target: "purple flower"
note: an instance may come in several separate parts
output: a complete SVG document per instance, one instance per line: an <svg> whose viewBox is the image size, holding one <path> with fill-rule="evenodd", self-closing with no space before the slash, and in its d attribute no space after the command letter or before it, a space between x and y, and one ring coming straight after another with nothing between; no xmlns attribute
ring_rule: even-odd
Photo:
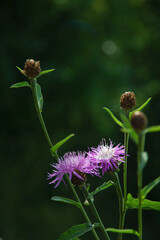
<svg viewBox="0 0 160 240"><path fill-rule="evenodd" d="M99 163L101 168L102 168L102 174L107 171L114 171L119 168L118 167L121 162L124 162L125 154L125 149L123 145L118 144L118 145L114 147L112 142L110 140L110 145L106 144L106 140L104 139L102 139L102 141L98 147L96 148L91 147L91 151L88 152L88 157L92 162Z"/></svg>
<svg viewBox="0 0 160 240"><path fill-rule="evenodd" d="M54 183L55 184L56 182L55 188L59 185L62 180L65 173L66 173L69 175L69 179L72 180L72 177L80 179L83 181L87 180L85 179L87 178L83 175L87 173L93 175L98 175L97 169L95 165L93 165L89 158L87 158L85 153L79 152L67 152L63 157L59 158L58 163L53 163L51 166L54 168L52 174L48 173L48 179L55 177L55 179L54 180L50 182L50 184Z"/></svg>

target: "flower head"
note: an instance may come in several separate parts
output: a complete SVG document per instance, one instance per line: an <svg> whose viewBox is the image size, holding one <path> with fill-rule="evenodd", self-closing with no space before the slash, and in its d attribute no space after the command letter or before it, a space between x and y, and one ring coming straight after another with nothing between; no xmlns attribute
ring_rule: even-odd
<svg viewBox="0 0 160 240"><path fill-rule="evenodd" d="M40 64L40 62L39 61L35 61L32 59L27 59L24 67L24 70L22 70L22 73L29 78L34 78L38 77L41 71Z"/></svg>
<svg viewBox="0 0 160 240"><path fill-rule="evenodd" d="M66 173L69 175L69 179L71 180L74 185L79 186L84 182L86 181L86 173L93 175L98 175L97 169L95 165L93 164L92 163L89 158L87 158L85 153L79 152L67 152L63 157L59 158L59 162L57 163L53 163L51 166L54 168L52 174L48 173L48 179L55 177L55 179L54 180L50 182L50 184L55 183L56 183L55 188L59 185L62 180L65 173ZM82 181L77 181L77 179L80 180Z"/></svg>
<svg viewBox="0 0 160 240"><path fill-rule="evenodd" d="M98 147L96 148L91 147L91 151L88 152L88 156L91 161L99 164L102 169L102 174L107 171L114 171L119 168L118 167L121 162L124 162L125 150L124 146L119 144L118 145L114 147L112 142L110 140L110 145L106 144L106 140L104 139L102 139L102 141Z"/></svg>
<svg viewBox="0 0 160 240"><path fill-rule="evenodd" d="M120 102L121 107L126 111L128 111L132 109L136 104L136 101L134 92L132 92L128 91L130 92L125 92L125 93L121 95Z"/></svg>

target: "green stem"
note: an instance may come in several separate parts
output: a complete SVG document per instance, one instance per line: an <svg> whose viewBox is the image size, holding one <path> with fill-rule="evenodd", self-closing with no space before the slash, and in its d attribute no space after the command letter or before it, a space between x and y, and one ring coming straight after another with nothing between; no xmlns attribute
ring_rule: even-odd
<svg viewBox="0 0 160 240"><path fill-rule="evenodd" d="M128 146L129 135L128 133L124 133L124 138L125 154L125 161L123 167L123 175L124 191L124 207L126 207L127 193L127 162Z"/></svg>
<svg viewBox="0 0 160 240"><path fill-rule="evenodd" d="M43 117L38 104L37 95L37 90L36 86L37 82L37 78L36 80L35 78L30 80L32 93L35 106L40 122L41 125L47 141L49 145L50 149L54 146L53 145L49 136L46 126L44 122ZM86 212L85 211L76 191L71 182L67 174L65 174L65 176L69 185L76 200L79 202L81 211L83 215L87 222L91 224L91 222ZM99 238L95 230L96 229L92 229L92 232L96 240L99 240ZM58 161L59 158L57 153L54 154L54 155Z"/></svg>
<svg viewBox="0 0 160 240"><path fill-rule="evenodd" d="M122 191L119 179L119 177L117 173L118 172L113 172L111 173L113 180L116 190L118 196L119 204L119 229L122 229L123 221L124 205L124 203ZM119 233L118 236L118 240L122 239L122 233Z"/></svg>
<svg viewBox="0 0 160 240"><path fill-rule="evenodd" d="M88 201L91 209L95 216L97 221L100 225L100 227L104 235L105 239L110 240L109 236L103 224L101 219L95 206L93 202L90 197L89 193L88 192L85 184L83 184L81 188L82 191L85 197Z"/></svg>
<svg viewBox="0 0 160 240"><path fill-rule="evenodd" d="M124 206L122 210L122 217L121 222L120 229L123 229L124 225L125 217L126 213L126 209L127 193L127 160L128 148L129 134L125 132L124 134L124 138L125 154L125 158L124 162L125 160L123 167L123 183L124 199ZM122 233L119 233L119 240L122 240Z"/></svg>
<svg viewBox="0 0 160 240"><path fill-rule="evenodd" d="M65 176L70 187L75 198L80 204L80 208L82 213L84 217L88 223L92 224L83 206L74 187L69 178L67 174L65 174ZM92 232L96 240L99 240L99 238L94 228L93 230L92 228Z"/></svg>
<svg viewBox="0 0 160 240"><path fill-rule="evenodd" d="M138 187L138 197L139 201L138 216L139 235L139 240L142 240L142 200L141 196L142 182L142 169L140 168L141 160L141 156L144 150L145 138L145 134L141 133L140 135L139 133L138 149L137 156L137 171Z"/></svg>
<svg viewBox="0 0 160 240"><path fill-rule="evenodd" d="M30 80L32 93L35 106L40 122L44 133L50 148L54 147L53 146L50 138L46 127L43 119L42 114L39 108L37 97L37 87L36 89L37 79L35 78Z"/></svg>

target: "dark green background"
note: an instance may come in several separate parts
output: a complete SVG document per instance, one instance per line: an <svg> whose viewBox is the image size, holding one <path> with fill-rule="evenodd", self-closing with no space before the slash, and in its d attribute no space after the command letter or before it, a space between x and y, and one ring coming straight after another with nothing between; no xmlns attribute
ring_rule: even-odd
<svg viewBox="0 0 160 240"><path fill-rule="evenodd" d="M31 58L40 60L42 70L56 68L54 72L39 78L44 98L44 106L43 113L53 144L72 133L76 135L58 151L61 156L67 151L78 150L87 151L88 147L98 145L102 138L110 139L117 144L123 141L123 134L103 109L104 106L109 107L118 118L120 110L119 104L120 94L130 90L135 92L138 106L142 104L147 98L152 97L150 104L144 110L148 117L149 125L159 124L160 116L160 68L159 64L160 48L160 2L156 0L114 0L110 1L104 0L34 0L24 1L17 0L13 1L2 1L0 8L1 33L0 38L0 158L1 165L0 184L0 236L5 240L56 240L60 234L75 224L83 223L84 219L79 210L73 206L50 201L53 195L60 195L66 197L72 197L69 189L62 183L57 189L53 189L53 185L49 185L46 176L52 169L50 165L53 161L37 117L29 88L17 89L10 89L11 85L17 82L27 80L16 68L16 66L23 68L26 59ZM118 200L113 187L97 195L95 203L104 222L106 227L118 227ZM147 135L146 148L149 154L149 161L144 171L143 183L145 185L159 176L160 163L159 158L159 133ZM160 216L158 212L145 211L143 215L144 240L159 240L159 230ZM136 145L130 141L128 167L129 192L136 196ZM125 227L137 229L137 211L128 211ZM88 181L92 183L91 190L108 180L109 176L105 175L103 179L89 177ZM160 200L159 186L158 186L147 196L153 200ZM92 235L88 233L81 239L93 239ZM134 236L126 235L124 240L137 238ZM113 240L116 239L116 234L110 234Z"/></svg>

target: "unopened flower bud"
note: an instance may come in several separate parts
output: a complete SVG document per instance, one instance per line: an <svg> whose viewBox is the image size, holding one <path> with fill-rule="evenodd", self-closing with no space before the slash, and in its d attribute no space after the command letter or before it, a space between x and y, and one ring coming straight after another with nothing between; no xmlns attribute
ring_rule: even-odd
<svg viewBox="0 0 160 240"><path fill-rule="evenodd" d="M132 109L136 104L136 101L134 92L132 92L128 91L130 92L125 92L125 93L121 95L120 102L121 107L126 111L128 111Z"/></svg>
<svg viewBox="0 0 160 240"><path fill-rule="evenodd" d="M87 177L86 173L84 173L78 170L75 170L76 173L83 178L83 180L77 176L73 173L72 172L72 177L71 181L73 185L80 187L85 181L86 183Z"/></svg>
<svg viewBox="0 0 160 240"><path fill-rule="evenodd" d="M135 111L132 116L130 121L132 126L136 132L139 132L143 131L146 127L148 122L147 118L145 114L139 111Z"/></svg>
<svg viewBox="0 0 160 240"><path fill-rule="evenodd" d="M25 69L21 72L29 78L34 78L38 77L41 71L40 64L40 62L39 61L35 61L32 59L27 59L24 68Z"/></svg>

